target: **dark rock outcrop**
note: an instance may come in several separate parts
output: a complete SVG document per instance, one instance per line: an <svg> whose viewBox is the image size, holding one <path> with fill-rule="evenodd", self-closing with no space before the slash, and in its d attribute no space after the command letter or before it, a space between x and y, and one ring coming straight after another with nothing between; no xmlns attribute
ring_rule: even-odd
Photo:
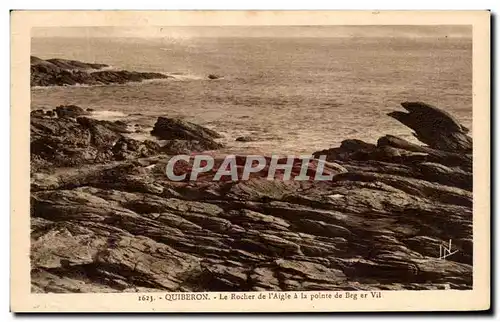
<svg viewBox="0 0 500 322"><path fill-rule="evenodd" d="M130 82L138 82L150 79L163 79L171 77L160 73L144 72L138 72L119 70L99 70L109 66L102 64L90 64L72 60L54 59L44 60L31 56L31 86L52 86L75 85L79 84L90 85L123 84Z"/></svg>
<svg viewBox="0 0 500 322"><path fill-rule="evenodd" d="M219 79L223 77L220 76L215 74L209 74L207 77L208 79L213 80Z"/></svg>
<svg viewBox="0 0 500 322"><path fill-rule="evenodd" d="M120 134L122 127L113 122L97 120L85 117L71 118L45 118L31 116L31 135L30 140L31 150L32 170L51 166L47 168L79 166L86 164L99 163L149 156L158 152L160 148L158 144L153 142L147 143L125 138Z"/></svg>
<svg viewBox="0 0 500 322"><path fill-rule="evenodd" d="M448 113L433 106L422 102L404 102L401 104L409 113L395 111L387 114L415 131L415 137L432 148L445 151L472 153L472 138L466 134L470 131L460 123Z"/></svg>
<svg viewBox="0 0 500 322"><path fill-rule="evenodd" d="M42 109L36 109L38 110L33 110L30 112L30 116L42 116L46 115L46 112Z"/></svg>
<svg viewBox="0 0 500 322"><path fill-rule="evenodd" d="M318 151L313 154L313 156L318 157L321 155L325 155L327 160L366 160L372 158L374 153L377 149L376 145L371 144L360 140L354 139L343 140L340 147Z"/></svg>
<svg viewBox="0 0 500 322"><path fill-rule="evenodd" d="M344 140L340 147L316 152L313 156L325 155L328 161L338 162L347 168L350 172L357 172L382 173L414 178L446 186L456 187L468 191L472 191L472 157L471 150L462 145L463 149L456 149L459 142L454 139L460 136L466 136L472 149L472 139L465 134L468 130L447 113L424 103L401 103L414 114L404 120L403 124L413 126L414 131L421 133L415 136L424 140L427 146L415 144L398 137L389 135L379 138L377 146L357 140ZM435 125L427 119L436 120ZM422 191L421 186L414 191ZM424 114L425 110L429 110L429 114ZM388 113L393 116L397 112ZM407 121L414 118L413 122Z"/></svg>
<svg viewBox="0 0 500 322"><path fill-rule="evenodd" d="M60 59L50 59L44 60L34 56L30 56L30 62L31 66L41 66L46 67L50 69L57 68L69 70L82 70L101 69L109 66L105 64L86 63L74 60Z"/></svg>
<svg viewBox="0 0 500 322"><path fill-rule="evenodd" d="M212 140L201 140L203 141L195 140L180 140L176 139L174 140L169 140L163 145L161 150L166 153L171 155L182 154L190 154L193 152L200 152L219 149L222 145Z"/></svg>
<svg viewBox="0 0 500 322"><path fill-rule="evenodd" d="M42 149L32 149L32 157L40 157L49 164L58 165L62 162L57 156L78 150L78 156L98 147L107 147L114 162L96 163L70 168L57 168L52 174L31 171L31 279L33 292L59 292L238 291L397 290L472 289L473 244L472 239L472 160L466 153L437 149L436 145L420 146L392 136L381 138L377 145L355 140L344 141L340 148L325 151L329 159L324 170L334 176L330 181L290 181L266 179L266 167L246 180L212 180L213 172L202 173L196 182L170 181L165 172L168 155L138 155L142 142L130 141L109 128L110 124L85 118L71 119L50 119L32 118L32 140L45 144ZM163 122L162 130L174 146L186 144L175 140L214 139L213 135L183 122ZM448 246L451 239L453 255L439 259L441 246ZM239 176L247 157L235 156ZM307 175L315 174L319 160L312 160ZM189 174L189 165L180 164L179 171ZM219 165L223 158L215 154L215 164ZM301 169L294 161L293 174ZM180 133L177 137L172 133L174 129ZM57 138L65 137L63 145Z"/></svg>
<svg viewBox="0 0 500 322"><path fill-rule="evenodd" d="M248 181L197 184L173 183L148 168L157 162L140 164L136 163L70 175L66 173L51 181L41 178L32 187L32 216L33 290L40 292L68 292L104 290L110 292L158 290L171 291L347 290L380 289L470 289L472 284L472 212L470 206L473 196L457 188L449 188L416 180L393 176L341 176L332 184L317 182L282 182L255 178ZM446 260L437 258L440 245L446 244L450 238L459 252Z"/></svg>
<svg viewBox="0 0 500 322"><path fill-rule="evenodd" d="M152 141L146 141L142 142L125 136L133 131L126 122L98 120L84 116L89 113L80 107L74 105L58 106L53 112L52 117L48 117L43 110L36 110L31 112L31 154L32 170L37 171L46 170L59 167L72 167L87 164L97 164L106 162L127 160L152 156L159 154L188 154L218 149L222 146L211 138L220 137L216 132L193 123L173 119L159 118L156 128L162 138L169 137L168 141L162 146Z"/></svg>
<svg viewBox="0 0 500 322"><path fill-rule="evenodd" d="M213 140L221 137L221 135L214 131L205 127L179 119L162 117L159 117L156 122L152 131L151 134L163 140L173 140L196 141L199 146L207 148L203 150L212 149L216 149L222 147L222 145ZM179 142L174 142L170 144L179 145Z"/></svg>
<svg viewBox="0 0 500 322"><path fill-rule="evenodd" d="M75 118L81 116L87 115L90 114L83 109L82 108L75 105L62 105L57 107L56 107L55 111L56 115L60 118L68 117Z"/></svg>
<svg viewBox="0 0 500 322"><path fill-rule="evenodd" d="M254 137L250 136L240 136L242 137L238 137L234 140L236 141L239 142L252 142L256 140Z"/></svg>

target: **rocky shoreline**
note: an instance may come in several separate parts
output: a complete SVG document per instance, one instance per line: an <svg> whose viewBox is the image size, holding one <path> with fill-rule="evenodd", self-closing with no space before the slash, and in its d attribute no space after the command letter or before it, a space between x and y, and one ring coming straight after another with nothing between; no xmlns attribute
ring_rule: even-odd
<svg viewBox="0 0 500 322"><path fill-rule="evenodd" d="M82 108L60 106L52 113L33 111L31 118L31 263L32 292L39 292L242 291L382 290L472 289L472 139L465 128L450 115L439 109L420 102L406 102L401 104L408 112L396 111L388 114L415 131L415 136L426 145L417 145L391 135L381 136L376 145L353 139L343 141L340 147L316 152L313 156L327 155L326 171L334 176L331 181L295 181L267 180L257 174L249 180L178 182L170 181L164 173L166 163L174 154L209 153L219 161L217 133L192 123L166 117L159 117L151 133L165 142L139 141L128 137L128 125L122 122L99 121L88 116ZM451 239L453 255L440 260L440 245L447 245ZM309 169L314 172L315 160Z"/></svg>
<svg viewBox="0 0 500 322"><path fill-rule="evenodd" d="M160 73L146 72L137 72L121 70L102 70L105 68L109 68L110 66L103 64L84 63L79 61L62 59L52 59L44 60L31 55L30 76L31 74L31 86L58 86L81 85L98 85L121 84L132 82L140 82L144 80L174 78Z"/></svg>
<svg viewBox="0 0 500 322"><path fill-rule="evenodd" d="M32 87L37 86L43 87L52 86L64 86L87 85L89 86L134 83L141 82L147 80L176 79L176 76L155 72L142 72L112 69L111 66L105 64L89 63L73 60L54 58L45 60L35 56L30 56L30 83ZM209 74L201 79L216 81L215 80L225 79L223 75Z"/></svg>

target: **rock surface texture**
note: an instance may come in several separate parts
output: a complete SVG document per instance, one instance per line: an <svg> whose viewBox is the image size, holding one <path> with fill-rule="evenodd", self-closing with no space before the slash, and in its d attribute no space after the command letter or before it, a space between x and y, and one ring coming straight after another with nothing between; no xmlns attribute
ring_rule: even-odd
<svg viewBox="0 0 500 322"><path fill-rule="evenodd" d="M163 117L159 117L150 134L162 140L167 140L168 142L164 149L167 153L182 154L190 150L199 152L207 150L214 150L222 147L222 145L216 142L215 139L221 138L221 135L214 131L205 127L189 122L180 119Z"/></svg>
<svg viewBox="0 0 500 322"><path fill-rule="evenodd" d="M115 84L122 84L130 82L138 82L150 79L163 79L171 77L160 73L146 72L136 72L120 70L101 70L110 66L103 64L91 64L78 61L61 59L52 59L44 60L37 57L31 56L31 65L30 69L31 75L31 86L53 86L76 85L92 85Z"/></svg>
<svg viewBox="0 0 500 322"><path fill-rule="evenodd" d="M314 156L327 155L326 171L334 177L327 181L295 181L269 180L257 173L248 180L230 181L199 180L195 182L173 182L165 174L165 165L173 155L153 142L141 142L127 138L112 122L97 121L86 117L60 118L31 115L31 228L32 292L42 292L237 291L388 290L472 289L472 140L463 126L441 110L422 103L402 103L409 113L394 112L390 115L412 128L425 147L390 135L380 138L376 145L352 139L344 141L340 147L316 152ZM161 117L152 131L186 150L214 139L218 135L194 124ZM454 254L444 259L439 258L441 245L448 245L450 239ZM313 174L318 161L314 160L309 169ZM239 166L245 156L237 156Z"/></svg>

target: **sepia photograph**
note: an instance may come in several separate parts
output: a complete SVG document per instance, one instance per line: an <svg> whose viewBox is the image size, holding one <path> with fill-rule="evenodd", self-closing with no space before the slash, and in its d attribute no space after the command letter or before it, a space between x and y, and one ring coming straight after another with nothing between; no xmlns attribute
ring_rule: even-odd
<svg viewBox="0 0 500 322"><path fill-rule="evenodd" d="M474 219L481 218L482 236L487 236L489 225L488 205L476 206L476 161L490 158L487 146L477 157L478 134L474 118L483 116L485 130L489 125L487 104L477 109L473 68L475 36L472 23L395 23L378 21L371 24L282 24L160 25L33 25L30 29L26 58L23 93L29 93L23 128L30 129L21 149L29 152L25 207L29 241L29 294L130 294L136 302L169 303L235 305L252 300L313 304L317 301L371 301L404 291L445 291L437 298L477 289L476 272L479 257L485 260L478 265L489 267L489 240L481 239L483 255L476 254L478 233ZM482 182L483 197L487 197L489 187ZM478 16L489 24L488 13ZM478 60L489 61L489 51Z"/></svg>

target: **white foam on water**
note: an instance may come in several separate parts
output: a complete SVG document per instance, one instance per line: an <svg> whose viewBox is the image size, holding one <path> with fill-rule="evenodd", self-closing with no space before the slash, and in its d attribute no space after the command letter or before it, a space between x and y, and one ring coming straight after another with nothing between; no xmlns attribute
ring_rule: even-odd
<svg viewBox="0 0 500 322"><path fill-rule="evenodd" d="M46 90L68 87L98 87L109 86L111 85L103 84L85 84L77 83L72 85L68 84L58 85L38 86L31 86L31 89L34 90Z"/></svg>
<svg viewBox="0 0 500 322"><path fill-rule="evenodd" d="M82 71L89 73L102 71L115 70L120 70L115 67L111 66L104 66L106 67L96 68L82 68L66 69L73 72L77 72Z"/></svg>
<svg viewBox="0 0 500 322"><path fill-rule="evenodd" d="M118 120L127 117L128 115L122 112L109 110L106 110L102 111L95 111L91 112L91 117L100 120Z"/></svg>
<svg viewBox="0 0 500 322"><path fill-rule="evenodd" d="M173 77L175 81L176 80L180 81L191 80L203 80L208 78L202 76L189 74L179 74L173 73L175 74L166 74L169 76Z"/></svg>

